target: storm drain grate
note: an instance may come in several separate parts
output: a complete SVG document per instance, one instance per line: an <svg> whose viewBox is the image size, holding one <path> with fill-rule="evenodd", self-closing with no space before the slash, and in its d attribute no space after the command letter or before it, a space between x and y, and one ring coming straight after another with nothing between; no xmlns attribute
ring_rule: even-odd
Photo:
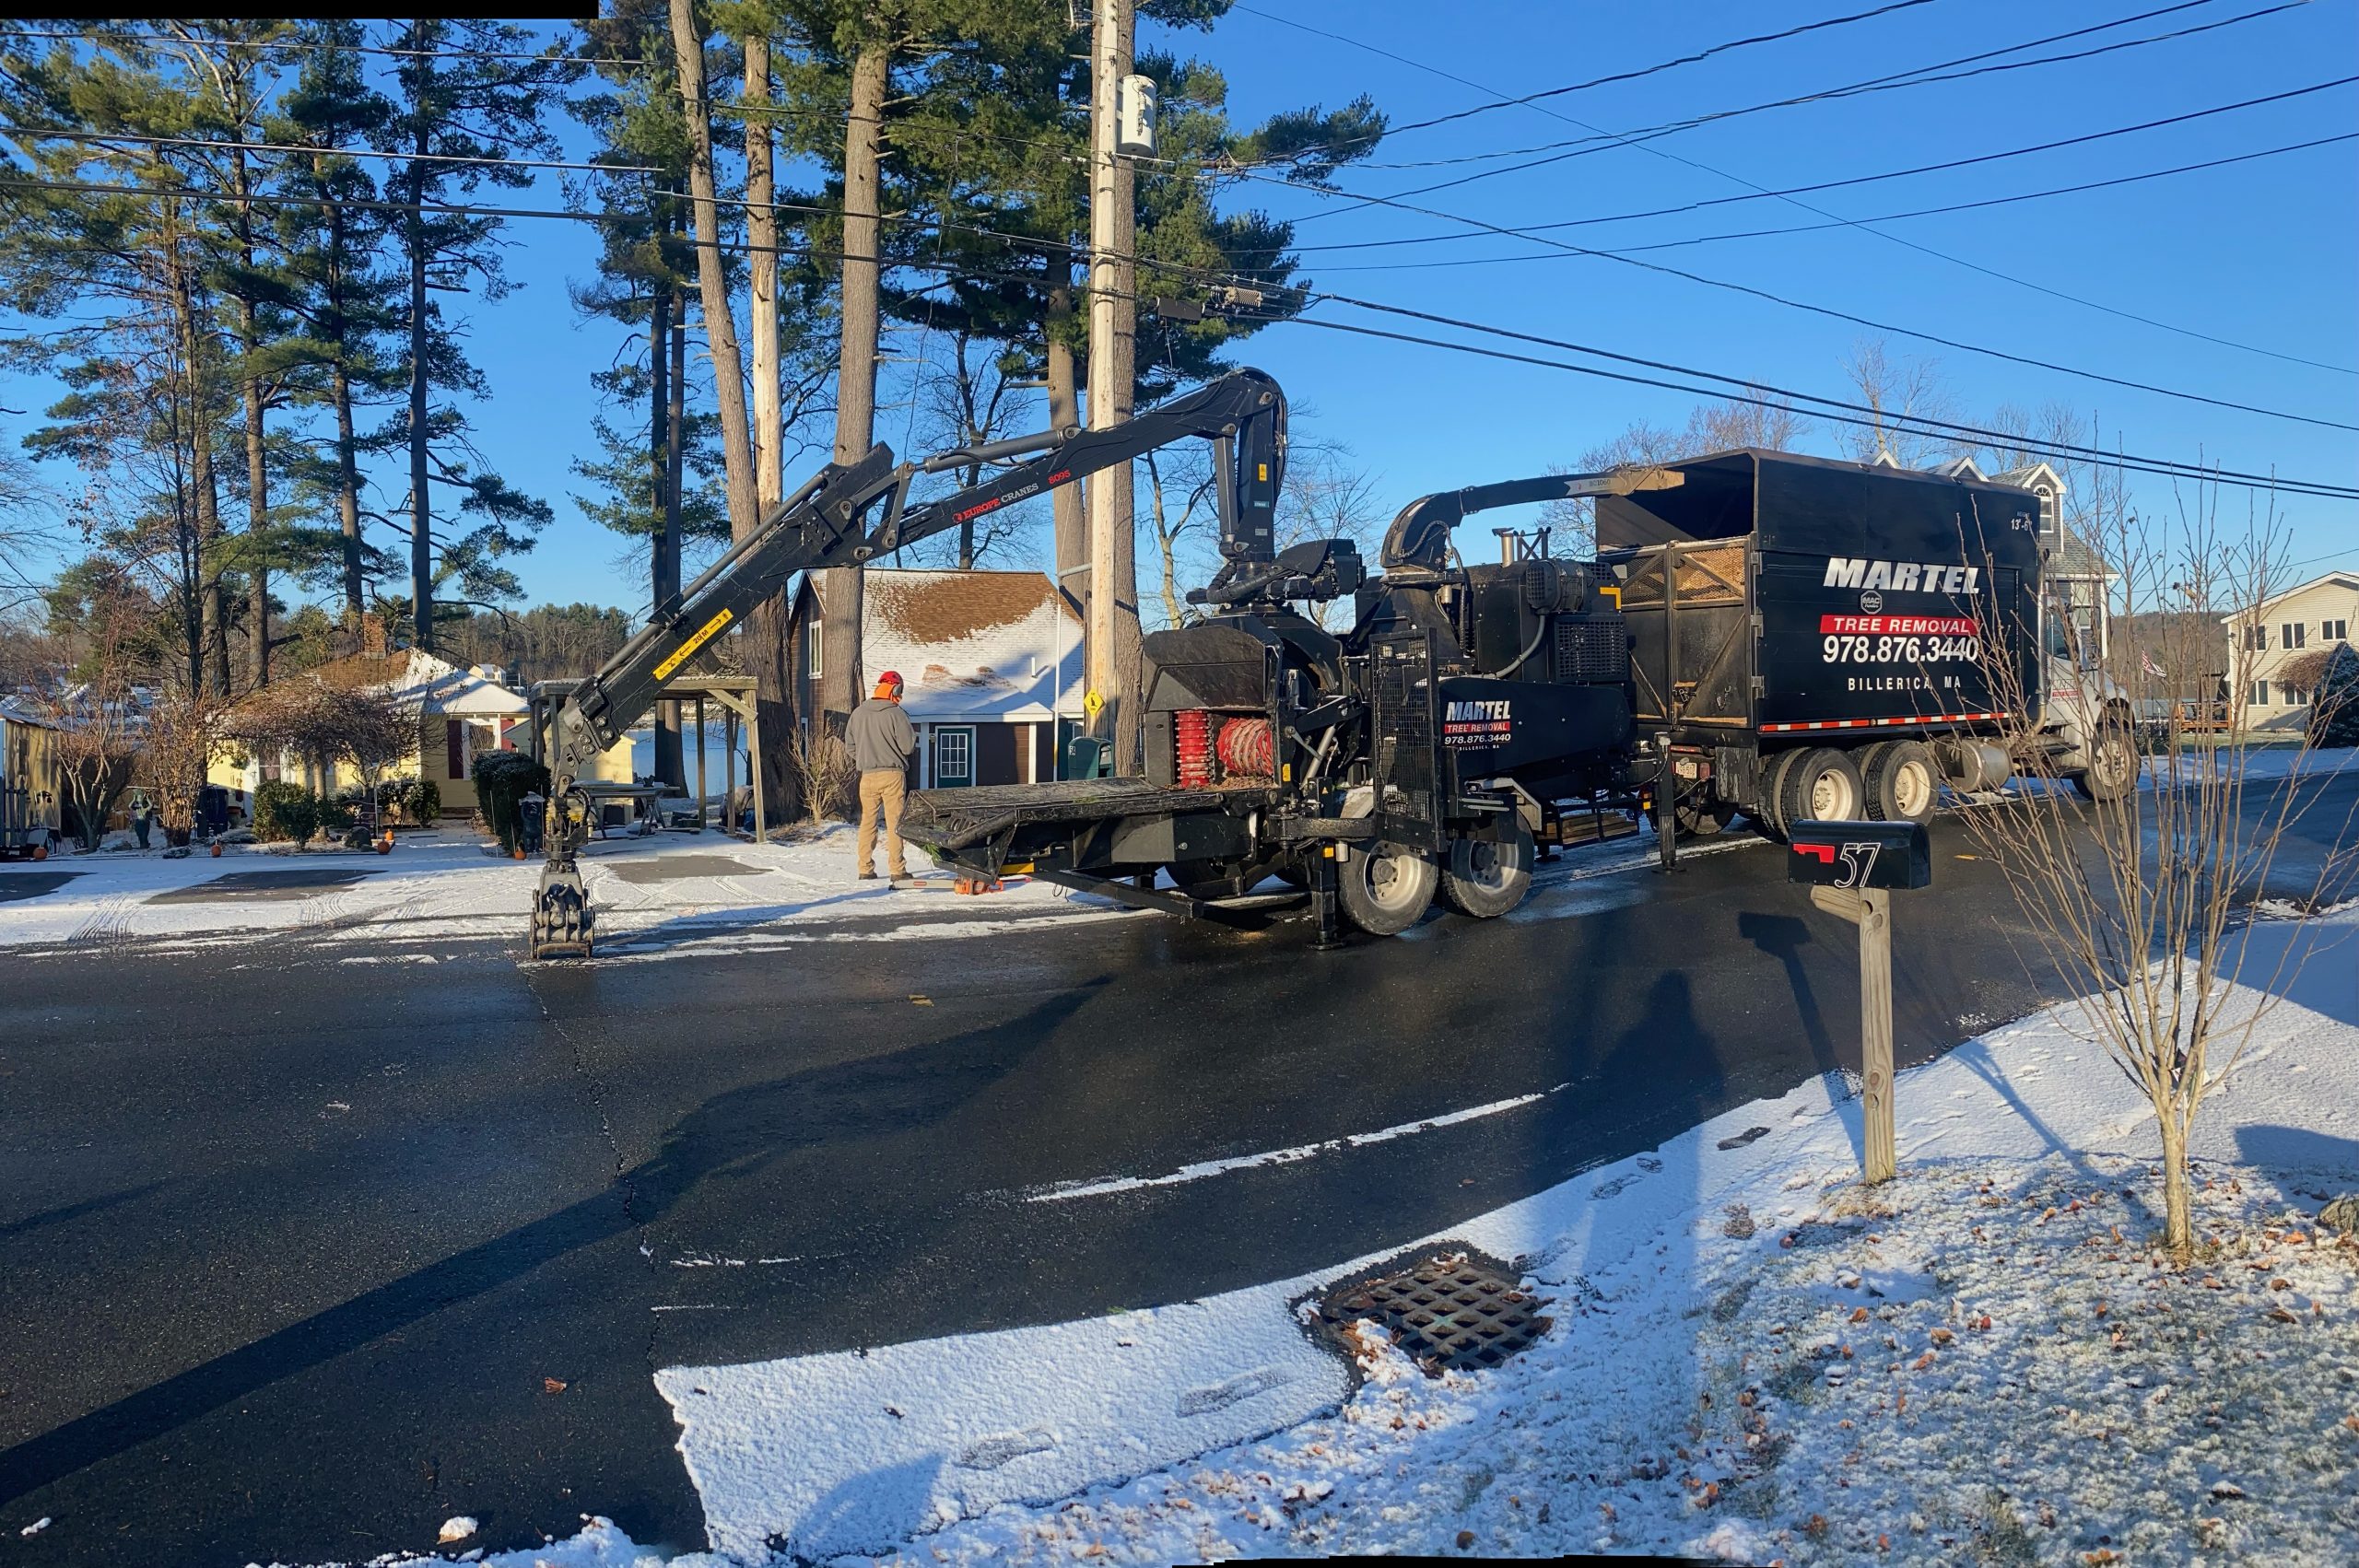
<svg viewBox="0 0 2359 1568"><path fill-rule="evenodd" d="M1462 1254L1438 1255L1404 1270L1341 1286L1320 1302L1320 1315L1338 1330L1364 1318L1379 1322L1390 1330L1395 1342L1432 1377L1447 1370L1470 1371L1496 1367L1530 1346L1550 1325L1550 1318L1536 1314L1541 1303L1520 1288L1517 1280Z"/></svg>

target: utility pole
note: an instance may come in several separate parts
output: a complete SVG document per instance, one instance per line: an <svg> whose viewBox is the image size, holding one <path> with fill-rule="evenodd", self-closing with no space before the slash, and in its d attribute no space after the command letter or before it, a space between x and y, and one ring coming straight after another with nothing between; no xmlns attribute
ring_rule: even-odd
<svg viewBox="0 0 2359 1568"><path fill-rule="evenodd" d="M1092 67L1091 242L1087 423L1093 431L1126 423L1132 413L1134 337L1133 169L1117 151L1122 80L1132 72L1134 27L1133 0L1093 0ZM1105 704L1091 724L1092 731L1113 745L1115 773L1135 774L1139 715L1135 696L1140 636L1136 602L1133 483L1130 466L1123 462L1092 476L1087 487L1089 575L1086 626L1086 688Z"/></svg>

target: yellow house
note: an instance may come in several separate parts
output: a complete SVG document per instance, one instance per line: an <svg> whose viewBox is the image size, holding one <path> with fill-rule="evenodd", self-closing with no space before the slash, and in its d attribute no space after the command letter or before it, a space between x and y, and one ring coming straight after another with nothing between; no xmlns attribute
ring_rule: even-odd
<svg viewBox="0 0 2359 1568"><path fill-rule="evenodd" d="M61 821L59 807L62 798L57 751L58 731L55 723L18 698L0 696L0 784L25 790L28 822L55 826Z"/></svg>
<svg viewBox="0 0 2359 1568"><path fill-rule="evenodd" d="M388 696L416 708L420 737L416 754L387 769L386 778L421 778L438 785L444 816L468 817L478 803L471 777L475 758L489 750L516 750L525 740L526 698L502 683L500 671L481 666L459 666L416 649L395 648L384 653L358 653L334 661L305 673L334 685ZM326 779L292 756L269 759L224 749L208 770L208 779L232 790L232 803L251 814L252 791L266 778L288 778L314 790L341 790L359 783L356 771L339 764ZM628 738L600 758L595 777L628 781L632 776Z"/></svg>

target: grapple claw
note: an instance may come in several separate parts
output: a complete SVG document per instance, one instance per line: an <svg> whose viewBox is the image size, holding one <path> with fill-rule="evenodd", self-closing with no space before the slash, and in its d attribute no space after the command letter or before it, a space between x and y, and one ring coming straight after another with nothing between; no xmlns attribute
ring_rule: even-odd
<svg viewBox="0 0 2359 1568"><path fill-rule="evenodd" d="M579 871L569 867L547 867L542 873L535 896L531 926L530 956L535 959L569 956L591 957L593 933L592 912Z"/></svg>

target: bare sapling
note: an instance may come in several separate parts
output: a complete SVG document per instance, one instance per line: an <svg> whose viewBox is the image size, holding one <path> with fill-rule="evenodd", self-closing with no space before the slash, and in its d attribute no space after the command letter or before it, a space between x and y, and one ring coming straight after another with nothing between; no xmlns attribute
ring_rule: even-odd
<svg viewBox="0 0 2359 1568"><path fill-rule="evenodd" d="M2223 528L2212 486L2181 497L2174 517L2156 523L2130 512L2116 473L2087 474L2049 565L2040 627L2042 689L2029 691L2001 637L1985 637L1983 661L2018 777L2014 787L1978 799L1962 818L1979 852L1999 866L2046 965L2032 964L2035 984L2060 995L2080 1033L2136 1086L2156 1117L2161 1156L2165 1248L2182 1268L2196 1255L2188 1151L2205 1100L2230 1074L2323 935L2312 918L2350 879L2349 821L2323 836L2327 849L2313 869L2280 858L2323 787L2298 752L2290 769L2254 769L2255 758L2284 754L2248 747L2249 702L2261 612L2285 581L2286 531L2273 508L2258 503L2241 526ZM2099 745L2135 737L2141 777L2135 789L2093 787L2084 765L2096 752L2063 749L2055 720L2074 710L2095 721ZM2304 928L2248 973L2244 929L2264 900Z"/></svg>
<svg viewBox="0 0 2359 1568"><path fill-rule="evenodd" d="M849 815L854 802L858 774L849 747L823 726L816 723L796 729L788 746L789 758L801 787L803 802L810 824L819 825Z"/></svg>

